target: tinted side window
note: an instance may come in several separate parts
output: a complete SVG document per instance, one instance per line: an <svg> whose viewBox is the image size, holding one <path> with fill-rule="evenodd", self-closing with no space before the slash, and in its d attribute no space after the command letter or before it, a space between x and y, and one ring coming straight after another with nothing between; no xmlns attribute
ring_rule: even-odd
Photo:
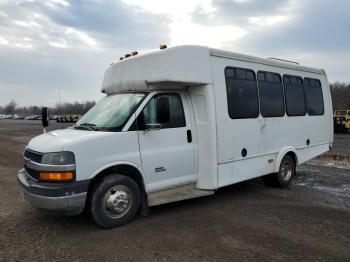
<svg viewBox="0 0 350 262"><path fill-rule="evenodd" d="M259 113L259 108L257 88L256 79L254 71L246 69L227 67L225 70L226 87L227 91L228 111L230 118L234 119L245 118L254 118L258 117Z"/></svg>
<svg viewBox="0 0 350 262"><path fill-rule="evenodd" d="M180 96L177 94L161 94L153 97L151 99L147 104L143 110L140 117L141 117L143 123L146 124L157 124L156 103L156 101L157 97L162 96L166 96L169 98L169 102L170 106L169 109L170 115L169 122L163 123L161 128L168 128L185 127L186 125L185 119L184 112Z"/></svg>
<svg viewBox="0 0 350 262"><path fill-rule="evenodd" d="M259 93L260 105L261 113L263 117L280 117L284 115L285 111L284 105L283 88L282 81L280 75L275 73L265 72L258 72L258 81Z"/></svg>
<svg viewBox="0 0 350 262"><path fill-rule="evenodd" d="M304 116L306 113L305 98L302 78L295 76L284 75L283 78L284 87L285 91L286 109L288 117L289 116Z"/></svg>
<svg viewBox="0 0 350 262"><path fill-rule="evenodd" d="M318 79L305 78L304 81L304 85L306 100L307 110L308 114L312 116L315 115L323 115L324 113L324 104L322 90L321 83Z"/></svg>

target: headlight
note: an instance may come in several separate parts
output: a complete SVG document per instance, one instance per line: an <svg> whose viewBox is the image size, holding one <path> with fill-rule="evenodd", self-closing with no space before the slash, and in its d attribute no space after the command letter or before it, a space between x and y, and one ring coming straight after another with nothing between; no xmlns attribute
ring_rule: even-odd
<svg viewBox="0 0 350 262"><path fill-rule="evenodd" d="M75 157L73 153L71 152L59 152L57 153L46 153L44 154L41 162L42 164L57 165L66 165L75 164Z"/></svg>

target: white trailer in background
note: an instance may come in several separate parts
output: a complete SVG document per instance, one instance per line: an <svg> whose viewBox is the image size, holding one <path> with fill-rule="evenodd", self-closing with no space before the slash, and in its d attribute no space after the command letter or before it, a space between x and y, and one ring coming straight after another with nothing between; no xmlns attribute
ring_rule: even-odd
<svg viewBox="0 0 350 262"><path fill-rule="evenodd" d="M25 168L18 173L18 180L23 188L24 196L36 207L79 214L85 207L89 209L95 222L102 227L120 226L131 220L137 212L147 213L149 206L215 193L218 188L261 176L267 183L279 186L288 186L295 172L296 166L330 149L333 139L332 106L328 82L324 70L305 67L292 63L260 58L198 46L180 46L127 58L110 66L103 77L102 92L107 95L70 129L53 131L32 139L25 149Z"/></svg>

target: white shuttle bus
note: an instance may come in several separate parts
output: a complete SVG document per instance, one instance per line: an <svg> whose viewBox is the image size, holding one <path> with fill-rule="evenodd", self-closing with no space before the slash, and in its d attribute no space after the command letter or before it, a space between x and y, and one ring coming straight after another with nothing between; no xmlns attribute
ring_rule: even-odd
<svg viewBox="0 0 350 262"><path fill-rule="evenodd" d="M332 105L328 81L324 70L301 66L296 63L272 59L265 59L199 46L178 46L141 55L130 56L112 65L106 70L101 90L106 96L100 101L71 128L44 133L32 139L26 147L24 153L24 168L17 174L18 182L23 190L24 198L37 208L70 214L78 214L85 210L89 211L96 224L104 228L119 226L129 222L137 213L147 215L150 206L212 194L222 187L261 176L266 183L280 187L288 186L295 174L296 166L327 151L332 147L333 133Z"/></svg>

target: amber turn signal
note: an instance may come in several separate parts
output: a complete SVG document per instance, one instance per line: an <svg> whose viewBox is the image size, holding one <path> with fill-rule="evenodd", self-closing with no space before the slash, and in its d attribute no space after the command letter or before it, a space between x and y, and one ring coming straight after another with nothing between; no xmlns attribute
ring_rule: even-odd
<svg viewBox="0 0 350 262"><path fill-rule="evenodd" d="M68 181L73 179L73 173L71 172L54 173L52 172L41 172L40 175L40 180L51 181Z"/></svg>

